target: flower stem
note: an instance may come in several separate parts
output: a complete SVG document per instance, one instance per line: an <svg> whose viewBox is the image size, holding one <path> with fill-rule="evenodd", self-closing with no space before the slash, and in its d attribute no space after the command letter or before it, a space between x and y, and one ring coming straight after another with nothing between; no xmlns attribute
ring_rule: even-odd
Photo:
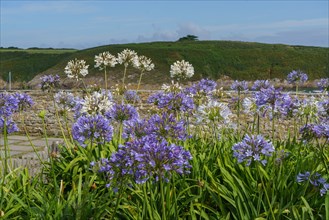
<svg viewBox="0 0 329 220"><path fill-rule="evenodd" d="M104 73L105 87L106 92L108 87L107 84L107 78L106 65L105 68L103 69L105 69Z"/></svg>
<svg viewBox="0 0 329 220"><path fill-rule="evenodd" d="M162 206L162 220L166 220L167 219L166 216L165 198L164 191L163 178L161 176L159 177L160 187L161 198Z"/></svg>
<svg viewBox="0 0 329 220"><path fill-rule="evenodd" d="M123 184L121 181L120 186L120 187L116 202L116 205L110 220L113 220L118 208L121 198L123 190Z"/></svg>
<svg viewBox="0 0 329 220"><path fill-rule="evenodd" d="M146 207L148 211L150 220L154 220L153 219L152 211L150 205L148 201L148 198L146 188L146 184L148 183L143 184L144 202L144 208Z"/></svg>
<svg viewBox="0 0 329 220"><path fill-rule="evenodd" d="M136 91L136 95L138 95L139 88L141 83L141 80L143 75L143 71L141 71L141 72L138 83ZM135 104L136 99L135 98L133 104Z"/></svg>
<svg viewBox="0 0 329 220"><path fill-rule="evenodd" d="M269 206L270 212L272 216L273 219L276 219L273 211L272 208L271 202L270 202L268 194L266 189L264 183L263 179L262 174L260 171L259 164L257 164L257 169L260 176L261 182L261 184L263 188L266 198L267 201Z"/></svg>
<svg viewBox="0 0 329 220"><path fill-rule="evenodd" d="M5 117L4 119L3 126L4 142L4 154L5 152L4 159L4 172L3 179L5 179L6 174L7 176L8 170L8 149L9 151L8 144L8 140L7 125L7 121Z"/></svg>

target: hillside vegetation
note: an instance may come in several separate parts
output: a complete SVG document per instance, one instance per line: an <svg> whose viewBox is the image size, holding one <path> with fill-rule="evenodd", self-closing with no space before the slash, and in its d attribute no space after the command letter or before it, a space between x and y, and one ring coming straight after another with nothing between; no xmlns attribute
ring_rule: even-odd
<svg viewBox="0 0 329 220"><path fill-rule="evenodd" d="M76 52L78 50L68 49L25 49L27 50L20 49L16 49L0 48L0 79L8 80L8 73L11 72L13 81L28 81L32 79L38 74L52 67L67 57L72 53Z"/></svg>
<svg viewBox="0 0 329 220"><path fill-rule="evenodd" d="M85 60L89 66L89 76L102 76L103 72L94 67L94 56L104 51L108 51L114 55L127 48L134 50L140 55L144 55L152 59L155 65L155 69L144 78L143 83L150 83L168 82L170 65L177 60L187 60L195 67L195 75L191 80L197 80L201 78L206 78L217 79L223 76L227 76L233 79L245 80L266 79L270 79L275 78L284 79L289 72L300 69L309 75L309 79L317 79L329 76L329 48L298 46L293 46L277 44L267 44L229 41L183 41L181 42L160 42L110 45L75 51L70 50L59 53L48 53L30 53L27 51L10 51L0 50L1 57L0 76L5 80L9 71L13 72L14 80L23 81L28 81L38 74L58 74L64 76L63 70L69 60L76 58ZM118 81L122 76L122 66L118 66L109 70L110 80ZM138 78L139 73L131 69L128 81L135 82Z"/></svg>

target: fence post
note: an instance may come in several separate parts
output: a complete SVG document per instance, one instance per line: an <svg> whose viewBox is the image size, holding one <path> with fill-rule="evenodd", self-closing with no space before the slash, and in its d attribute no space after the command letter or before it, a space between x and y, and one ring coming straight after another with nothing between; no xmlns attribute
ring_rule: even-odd
<svg viewBox="0 0 329 220"><path fill-rule="evenodd" d="M9 84L9 92L11 89L11 72L9 72L9 80L8 78Z"/></svg>

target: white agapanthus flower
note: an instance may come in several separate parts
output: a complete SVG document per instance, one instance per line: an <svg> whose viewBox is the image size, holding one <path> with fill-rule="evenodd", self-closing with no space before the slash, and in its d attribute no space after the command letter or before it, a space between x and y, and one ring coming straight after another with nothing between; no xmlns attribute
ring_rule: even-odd
<svg viewBox="0 0 329 220"><path fill-rule="evenodd" d="M75 58L75 59L68 62L67 66L66 66L64 71L67 75L68 78L75 78L78 80L80 77L81 74L84 78L88 73L88 67L90 66L85 64L87 63L83 60L79 60Z"/></svg>
<svg viewBox="0 0 329 220"><path fill-rule="evenodd" d="M190 78L194 75L194 69L192 65L188 62L184 60L180 61L176 61L172 66L171 64L170 71L170 76L173 78L183 79Z"/></svg>
<svg viewBox="0 0 329 220"><path fill-rule="evenodd" d="M118 62L117 63L117 58L113 55L107 51L105 52L98 54L100 55L95 55L95 64L96 62L95 68L100 68L101 70L105 67L114 67Z"/></svg>
<svg viewBox="0 0 329 220"><path fill-rule="evenodd" d="M242 101L242 105L245 113L252 115L256 114L258 110L257 104L256 103L256 99L251 97L247 97Z"/></svg>
<svg viewBox="0 0 329 220"><path fill-rule="evenodd" d="M130 63L131 64L134 66L138 65L138 57L137 53L134 50L126 49L119 53L118 52L118 56L117 60L119 64L123 64L127 67Z"/></svg>
<svg viewBox="0 0 329 220"><path fill-rule="evenodd" d="M227 104L222 103L214 100L208 100L210 101L206 104L200 105L198 109L197 108L198 121L201 122L201 121L209 123L209 122L216 123L220 122L222 124L229 124L231 121L232 113Z"/></svg>
<svg viewBox="0 0 329 220"><path fill-rule="evenodd" d="M136 58L134 64L133 62L134 67L142 71L142 72L146 71L150 71L154 69L155 65L153 64L151 59L146 57L142 55L143 56L139 56L137 60Z"/></svg>
<svg viewBox="0 0 329 220"><path fill-rule="evenodd" d="M163 84L161 87L161 89L168 93L170 92L174 92L174 93L182 91L184 89L178 84L180 83L174 83L174 81L172 81L172 83L168 85L167 84Z"/></svg>
<svg viewBox="0 0 329 220"><path fill-rule="evenodd" d="M314 99L316 98L312 96L312 97L304 99L301 103L297 111L297 115L300 116L304 116L308 118L310 120L316 120L318 116L317 114L318 112L318 100Z"/></svg>
<svg viewBox="0 0 329 220"><path fill-rule="evenodd" d="M86 95L82 104L81 113L91 115L100 114L104 115L103 114L111 109L114 103L113 104L112 96L110 91L101 90L100 92L96 91L95 91L91 94Z"/></svg>
<svg viewBox="0 0 329 220"><path fill-rule="evenodd" d="M76 104L75 98L73 94L69 92L63 91L58 91L54 96L54 100L57 108L62 111L66 112L67 111L72 111Z"/></svg>

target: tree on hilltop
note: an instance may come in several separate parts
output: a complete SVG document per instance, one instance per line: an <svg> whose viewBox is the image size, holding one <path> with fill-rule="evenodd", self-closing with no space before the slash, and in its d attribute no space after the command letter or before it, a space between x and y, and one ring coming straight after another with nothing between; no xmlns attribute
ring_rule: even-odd
<svg viewBox="0 0 329 220"><path fill-rule="evenodd" d="M198 37L194 35L187 35L187 36L179 38L178 40L179 42L182 41L197 41L198 39Z"/></svg>

